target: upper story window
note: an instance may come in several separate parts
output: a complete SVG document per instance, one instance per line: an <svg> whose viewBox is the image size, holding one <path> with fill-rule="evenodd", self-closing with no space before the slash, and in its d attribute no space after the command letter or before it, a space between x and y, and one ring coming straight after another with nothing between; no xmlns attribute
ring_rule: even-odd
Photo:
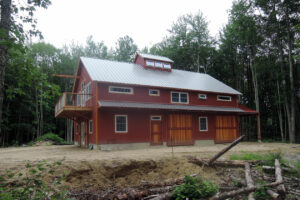
<svg viewBox="0 0 300 200"><path fill-rule="evenodd" d="M174 103L188 103L189 101L188 93L184 92L171 92L171 102Z"/></svg>
<svg viewBox="0 0 300 200"><path fill-rule="evenodd" d="M133 88L127 87L123 87L109 86L109 91L110 93L114 93L129 94L133 94Z"/></svg>
<svg viewBox="0 0 300 200"><path fill-rule="evenodd" d="M163 67L163 63L158 61L155 61L155 67L162 68Z"/></svg>
<svg viewBox="0 0 300 200"><path fill-rule="evenodd" d="M81 90L84 90L85 86L85 81L82 81L81 84Z"/></svg>
<svg viewBox="0 0 300 200"><path fill-rule="evenodd" d="M207 99L207 95L205 94L198 94L198 99L203 99L203 100Z"/></svg>
<svg viewBox="0 0 300 200"><path fill-rule="evenodd" d="M217 98L218 101L232 101L232 100L231 96L228 96L218 95Z"/></svg>
<svg viewBox="0 0 300 200"><path fill-rule="evenodd" d="M149 89L149 95L152 96L159 96L160 95L159 90L153 89Z"/></svg>
<svg viewBox="0 0 300 200"><path fill-rule="evenodd" d="M146 60L146 66L154 66L154 61L150 60Z"/></svg>
<svg viewBox="0 0 300 200"><path fill-rule="evenodd" d="M165 69L171 69L171 65L168 63L164 63L163 66Z"/></svg>

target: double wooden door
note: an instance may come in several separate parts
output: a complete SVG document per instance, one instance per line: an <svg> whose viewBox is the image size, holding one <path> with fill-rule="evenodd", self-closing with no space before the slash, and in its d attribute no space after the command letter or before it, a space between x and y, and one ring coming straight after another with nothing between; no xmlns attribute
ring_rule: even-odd
<svg viewBox="0 0 300 200"><path fill-rule="evenodd" d="M167 144L170 146L183 145L190 145L194 144L193 137L192 138L193 132L192 119L192 115L190 114L169 114L168 121L168 140Z"/></svg>
<svg viewBox="0 0 300 200"><path fill-rule="evenodd" d="M218 143L223 143L230 142L234 141L237 137L237 117L234 115L222 115L220 116L216 116L216 137L215 142Z"/></svg>

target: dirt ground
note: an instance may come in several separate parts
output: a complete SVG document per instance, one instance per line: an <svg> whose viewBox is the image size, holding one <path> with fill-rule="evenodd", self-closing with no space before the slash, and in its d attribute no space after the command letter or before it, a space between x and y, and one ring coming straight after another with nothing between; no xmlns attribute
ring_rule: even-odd
<svg viewBox="0 0 300 200"><path fill-rule="evenodd" d="M87 188L91 187L104 189L113 185L120 187L125 186L133 186L138 185L145 181L155 182L164 181L170 179L175 179L182 177L186 174L197 174L218 184L222 184L222 181L218 173L215 169L205 170L187 161L187 156L195 156L199 158L209 158L217 152L224 148L227 144L217 144L217 145L201 147L197 146L173 147L173 153L171 147L148 149L113 151L90 150L71 145L53 145L25 147L0 148L0 171L7 169L16 170L16 171L24 169L25 163L30 162L34 163L43 160L50 162L58 161L63 159L62 167L58 168L58 173L68 173L65 184L71 188ZM283 154L300 154L300 144L266 143L256 143L242 142L232 149L219 159L226 159L231 155L246 152L257 152L261 153L280 152Z"/></svg>

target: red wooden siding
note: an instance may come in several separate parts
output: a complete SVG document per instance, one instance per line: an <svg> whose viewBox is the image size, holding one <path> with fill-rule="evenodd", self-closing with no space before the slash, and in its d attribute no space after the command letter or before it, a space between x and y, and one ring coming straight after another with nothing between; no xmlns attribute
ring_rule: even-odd
<svg viewBox="0 0 300 200"><path fill-rule="evenodd" d="M181 90L176 90L161 88L157 88L137 86L125 86L128 87L132 87L134 91L133 94L125 94L109 93L108 88L110 86L119 86L124 87L124 85L111 84L103 83L98 83L99 87L98 91L99 97L98 95L99 100L118 101L139 102L158 103L162 103L167 104L171 103L171 96L170 91L179 91ZM237 101L237 95L231 95L232 99L233 100L229 102L225 101L217 101L217 94L212 93L189 91L189 105L202 105L221 106L236 107L238 106ZM149 96L149 89L160 89L160 96ZM199 93L208 95L206 100L198 99L198 95Z"/></svg>

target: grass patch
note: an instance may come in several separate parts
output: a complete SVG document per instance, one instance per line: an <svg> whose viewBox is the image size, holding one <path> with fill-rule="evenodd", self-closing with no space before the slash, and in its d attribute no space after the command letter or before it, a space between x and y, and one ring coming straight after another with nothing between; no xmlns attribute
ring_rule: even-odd
<svg viewBox="0 0 300 200"><path fill-rule="evenodd" d="M36 143L44 141L49 141L53 143L51 144L56 144L60 145L67 144L65 140L57 135L53 133L48 133L44 135L43 135L40 137L39 137L35 140L28 143L26 144L29 146L31 146L35 144Z"/></svg>
<svg viewBox="0 0 300 200"><path fill-rule="evenodd" d="M251 153L243 152L242 154L238 155L231 155L230 158L232 160L244 160L253 161L260 160L265 161L265 164L268 165L272 166L274 165L274 161L275 159L279 159L281 163L282 163L286 162L282 159L282 156L280 152L278 152L266 154Z"/></svg>

